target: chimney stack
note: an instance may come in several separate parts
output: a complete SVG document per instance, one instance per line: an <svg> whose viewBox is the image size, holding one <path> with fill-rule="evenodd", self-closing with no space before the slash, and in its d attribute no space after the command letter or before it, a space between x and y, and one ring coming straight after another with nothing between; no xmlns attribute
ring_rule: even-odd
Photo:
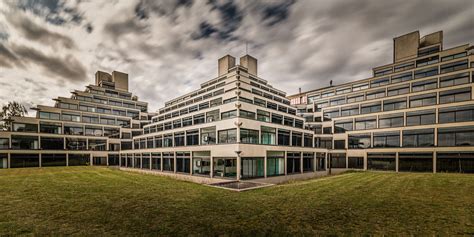
<svg viewBox="0 0 474 237"><path fill-rule="evenodd" d="M218 76L224 75L224 74L228 73L229 69L233 68L235 65L235 58L230 55L226 55L218 60Z"/></svg>
<svg viewBox="0 0 474 237"><path fill-rule="evenodd" d="M253 74L253 75L257 76L257 59L247 54L247 55L244 56L240 58L240 66L247 68L249 74Z"/></svg>

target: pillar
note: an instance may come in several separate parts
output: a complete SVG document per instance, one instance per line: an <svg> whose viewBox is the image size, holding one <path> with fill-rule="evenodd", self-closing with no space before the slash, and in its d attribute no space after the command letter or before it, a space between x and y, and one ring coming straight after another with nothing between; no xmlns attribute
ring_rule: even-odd
<svg viewBox="0 0 474 237"><path fill-rule="evenodd" d="M39 167L42 167L42 155L43 154L39 153Z"/></svg>
<svg viewBox="0 0 474 237"><path fill-rule="evenodd" d="M214 173L213 175L214 165L214 160L212 156L210 156L210 178L213 178Z"/></svg>
<svg viewBox="0 0 474 237"><path fill-rule="evenodd" d="M66 166L69 166L69 153L66 153Z"/></svg>
<svg viewBox="0 0 474 237"><path fill-rule="evenodd" d="M177 169L177 165L176 152L173 152L174 162L173 160L174 164L174 168L173 172L176 173Z"/></svg>
<svg viewBox="0 0 474 237"><path fill-rule="evenodd" d="M284 151L284 174L286 177L287 173L287 151Z"/></svg>
<svg viewBox="0 0 474 237"><path fill-rule="evenodd" d="M399 154L397 151L396 156L396 172L400 171L399 170Z"/></svg>
<svg viewBox="0 0 474 237"><path fill-rule="evenodd" d="M237 155L237 169L236 167L237 171L237 181L241 180L240 179L241 173L241 159L240 155Z"/></svg>
<svg viewBox="0 0 474 237"><path fill-rule="evenodd" d="M303 152L301 152L300 155L300 173L303 173Z"/></svg>
<svg viewBox="0 0 474 237"><path fill-rule="evenodd" d="M193 173L193 152L190 152L190 175L194 174Z"/></svg>
<svg viewBox="0 0 474 237"><path fill-rule="evenodd" d="M264 178L267 178L267 155L265 155L264 160Z"/></svg>
<svg viewBox="0 0 474 237"><path fill-rule="evenodd" d="M8 153L7 156L7 168L11 168L11 153Z"/></svg>
<svg viewBox="0 0 474 237"><path fill-rule="evenodd" d="M436 173L436 168L437 168L436 164L437 160L437 152L433 152L433 173Z"/></svg>

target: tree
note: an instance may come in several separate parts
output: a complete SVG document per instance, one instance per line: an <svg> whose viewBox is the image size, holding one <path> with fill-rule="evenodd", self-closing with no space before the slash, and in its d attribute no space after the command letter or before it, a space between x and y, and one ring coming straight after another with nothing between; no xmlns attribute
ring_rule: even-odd
<svg viewBox="0 0 474 237"><path fill-rule="evenodd" d="M0 129L4 130L6 129L10 129L12 123L11 118L14 117L22 117L28 114L28 112L24 105L18 102L14 101L10 101L5 105L3 105L1 111L0 110L0 115L2 122L1 124L0 122Z"/></svg>

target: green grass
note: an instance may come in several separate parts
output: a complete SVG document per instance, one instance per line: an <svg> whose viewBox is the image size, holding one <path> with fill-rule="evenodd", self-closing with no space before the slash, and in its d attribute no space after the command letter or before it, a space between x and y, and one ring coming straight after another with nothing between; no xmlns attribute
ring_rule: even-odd
<svg viewBox="0 0 474 237"><path fill-rule="evenodd" d="M34 234L40 235L225 235L297 235L334 234L338 235L371 234L405 235L410 234L438 234L443 235L464 234L474 234L474 176L457 174L427 174L356 172L324 178L302 181L239 193L171 179L164 177L124 172L105 168L83 167L67 167L65 168L15 169L0 171L0 235Z"/></svg>

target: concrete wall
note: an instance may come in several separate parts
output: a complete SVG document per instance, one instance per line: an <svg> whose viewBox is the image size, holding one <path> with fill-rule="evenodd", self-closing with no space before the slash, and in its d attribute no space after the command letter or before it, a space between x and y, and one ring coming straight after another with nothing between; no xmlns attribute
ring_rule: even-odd
<svg viewBox="0 0 474 237"><path fill-rule="evenodd" d="M412 58L416 58L418 53L420 35L418 31L416 31L411 33L394 38L394 62L397 62Z"/></svg>

